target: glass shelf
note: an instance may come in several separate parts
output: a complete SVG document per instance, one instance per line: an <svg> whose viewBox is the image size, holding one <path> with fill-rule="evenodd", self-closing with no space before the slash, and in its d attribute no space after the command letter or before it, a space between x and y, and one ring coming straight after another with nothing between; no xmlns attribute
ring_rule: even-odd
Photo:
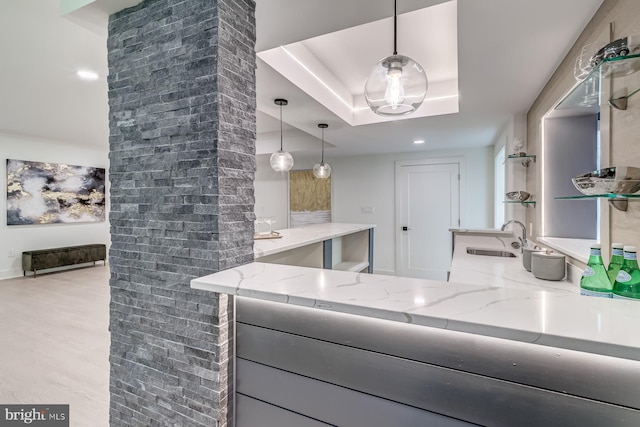
<svg viewBox="0 0 640 427"><path fill-rule="evenodd" d="M527 200L525 201L516 201L506 200L508 201L503 201L503 203L510 204L520 204L526 207L527 207L530 205L534 206L535 208L536 201Z"/></svg>
<svg viewBox="0 0 640 427"><path fill-rule="evenodd" d="M524 167L528 167L531 162L531 161L536 162L536 155L524 155L524 156L513 154L515 155L508 155L505 159L505 161L510 160L515 160L517 159L523 161L521 162Z"/></svg>
<svg viewBox="0 0 640 427"><path fill-rule="evenodd" d="M636 200L640 199L640 194L620 194L606 193L608 194L590 195L569 196L559 197L555 197L555 199L560 200L586 200L603 199L607 200L612 207L618 210L623 212L627 210L629 200Z"/></svg>
<svg viewBox="0 0 640 427"><path fill-rule="evenodd" d="M559 197L555 197L555 199L560 200L590 199L604 198L607 199L640 199L640 194L620 194L606 193L608 194L590 195L567 196Z"/></svg>
<svg viewBox="0 0 640 427"><path fill-rule="evenodd" d="M509 155L508 154L507 159L527 159L525 158L533 159L535 162L536 156L537 155L523 155L525 156L517 155Z"/></svg>
<svg viewBox="0 0 640 427"><path fill-rule="evenodd" d="M603 62L596 67L579 83L568 94L555 108L555 110L587 109L592 109L594 113L598 113L598 108L600 104L600 89L601 79L608 77L620 77L632 74L640 69L640 55L629 55L622 57L604 59Z"/></svg>

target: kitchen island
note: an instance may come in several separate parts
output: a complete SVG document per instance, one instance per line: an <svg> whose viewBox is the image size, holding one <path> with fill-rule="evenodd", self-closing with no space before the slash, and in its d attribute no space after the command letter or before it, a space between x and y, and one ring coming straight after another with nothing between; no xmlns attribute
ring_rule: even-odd
<svg viewBox="0 0 640 427"><path fill-rule="evenodd" d="M256 261L262 262L339 270L373 273L373 232L375 225L369 224L325 223L315 224L294 228L277 230L279 238L265 239L256 239L254 243L254 257Z"/></svg>
<svg viewBox="0 0 640 427"><path fill-rule="evenodd" d="M482 286L269 264L255 262L191 281L194 288L236 296L236 393L238 425L252 426L251 419L271 420L278 425L390 425L399 426L434 425L575 426L593 425L624 426L640 425L640 335L634 331L640 320L640 302L606 300L559 292L544 292L499 286Z"/></svg>

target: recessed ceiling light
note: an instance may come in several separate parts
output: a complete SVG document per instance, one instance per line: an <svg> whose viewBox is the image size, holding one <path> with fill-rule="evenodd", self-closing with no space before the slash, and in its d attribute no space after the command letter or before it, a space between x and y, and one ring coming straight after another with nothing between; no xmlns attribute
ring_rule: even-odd
<svg viewBox="0 0 640 427"><path fill-rule="evenodd" d="M413 143L416 144L423 144L426 142L423 140L414 140Z"/></svg>
<svg viewBox="0 0 640 427"><path fill-rule="evenodd" d="M95 72L90 70L83 69L79 69L76 73L79 78L83 80L93 81L98 79L99 75Z"/></svg>

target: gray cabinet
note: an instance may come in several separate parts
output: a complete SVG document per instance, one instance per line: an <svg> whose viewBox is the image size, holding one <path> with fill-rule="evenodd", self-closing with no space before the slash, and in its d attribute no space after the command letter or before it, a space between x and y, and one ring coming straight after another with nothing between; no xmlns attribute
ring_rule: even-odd
<svg viewBox="0 0 640 427"><path fill-rule="evenodd" d="M584 426L589 425L640 426L640 403L635 392L640 382L640 362L477 335L365 317L236 297L236 417L238 427L301 426L389 427L492 425L497 426Z"/></svg>

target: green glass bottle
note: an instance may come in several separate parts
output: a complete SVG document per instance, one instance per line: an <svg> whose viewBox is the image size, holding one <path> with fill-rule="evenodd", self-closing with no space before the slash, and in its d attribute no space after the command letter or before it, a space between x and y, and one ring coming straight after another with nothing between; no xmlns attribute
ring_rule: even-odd
<svg viewBox="0 0 640 427"><path fill-rule="evenodd" d="M580 283L581 295L601 297L608 298L612 298L612 285L608 278L607 273L603 264L601 252L601 245L595 244L591 246L589 259L587 266L584 271Z"/></svg>
<svg viewBox="0 0 640 427"><path fill-rule="evenodd" d="M618 299L623 299L640 300L640 269L638 268L637 255L637 249L633 246L624 246L624 262L616 278L613 288L613 298Z"/></svg>
<svg viewBox="0 0 640 427"><path fill-rule="evenodd" d="M624 260L623 251L624 245L621 243L612 243L612 252L610 261L609 265L607 269L607 274L612 285L614 284L616 279L617 275L621 268Z"/></svg>

